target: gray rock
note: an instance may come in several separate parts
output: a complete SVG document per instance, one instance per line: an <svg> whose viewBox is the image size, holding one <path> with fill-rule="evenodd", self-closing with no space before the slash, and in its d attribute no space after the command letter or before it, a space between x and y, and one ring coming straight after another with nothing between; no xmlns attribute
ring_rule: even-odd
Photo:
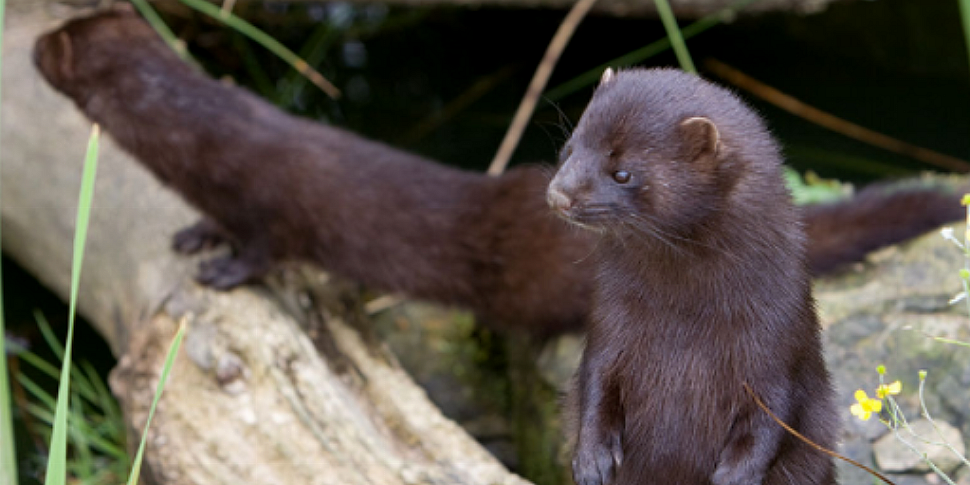
<svg viewBox="0 0 970 485"><path fill-rule="evenodd" d="M896 433L887 433L876 442L873 447L876 462L880 469L889 472L905 473L910 472L923 473L932 471L926 460L930 461L944 473L951 474L962 462L961 458L954 453L964 456L965 450L962 433L957 429L945 422L937 421L935 426L925 418L910 422L909 430L901 429ZM953 450L948 449L946 444L952 446Z"/></svg>
<svg viewBox="0 0 970 485"><path fill-rule="evenodd" d="M949 300L962 289L958 273L965 263L962 252L935 231L913 241L872 254L866 261L841 274L816 281L815 292L826 341L826 356L835 384L843 434L838 451L862 464L883 470L899 485L933 485L945 482L922 466L898 464L902 458L920 460L908 450L895 460L882 447L892 447L894 439L876 417L864 423L849 413L856 389L863 389L872 397L880 381L875 368L881 364L888 368L886 382L902 380L903 392L895 397L905 414L915 422L920 422L919 370L929 370L923 394L926 407L935 420L952 424L957 434L951 439L959 451L965 449L964 437L970 433L970 349L934 340L928 336L970 341L970 322L965 304L949 305ZM505 390L494 373L481 373L494 349L481 344L468 315L425 305L409 303L384 312L374 320L385 341L446 413L468 427L476 437L510 464L516 463L508 431L512 421L500 424ZM582 354L582 337L567 336L547 342L538 354L536 368L543 380L562 392ZM878 482L866 472L838 460L839 483L848 485ZM970 485L970 473L962 466L953 474L959 485ZM951 472L955 464L942 456L939 465ZM963 235L964 227L957 226L954 234ZM542 426L555 427L557 423L543 421Z"/></svg>
<svg viewBox="0 0 970 485"><path fill-rule="evenodd" d="M566 392L569 384L579 365L585 345L584 337L577 335L565 335L552 340L543 346L537 362L537 368L542 378L560 392Z"/></svg>
<svg viewBox="0 0 970 485"><path fill-rule="evenodd" d="M970 430L970 349L942 342L932 337L970 341L970 321L965 304L949 305L949 300L963 289L957 272L966 265L962 252L936 231L915 240L871 255L867 261L842 274L817 281L815 291L826 340L826 356L836 389L838 406L844 411L841 452L866 465L905 473L903 483L945 483L925 467L910 468L892 459L883 448L890 447L895 439L876 418L863 423L849 413L856 389L864 389L872 398L879 383L876 366L887 366L886 382L901 380L904 391L895 397L904 414L915 422L920 422L919 370L928 370L923 392L923 401L933 420L952 424L955 432L953 444L958 450L965 450L964 438ZM871 479L852 468L840 464L840 483L871 483ZM941 457L941 468L952 471L955 463ZM898 455L919 461L919 456L907 451ZM954 227L954 234L963 235L964 225ZM878 451L872 444L878 439Z"/></svg>

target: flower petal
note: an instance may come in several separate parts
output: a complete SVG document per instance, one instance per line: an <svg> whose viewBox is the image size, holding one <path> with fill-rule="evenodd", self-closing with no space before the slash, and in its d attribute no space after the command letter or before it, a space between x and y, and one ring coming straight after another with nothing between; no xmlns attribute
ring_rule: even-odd
<svg viewBox="0 0 970 485"><path fill-rule="evenodd" d="M871 417L871 412L864 409L862 405L857 403L858 404L853 404L850 408L851 413L855 416L861 420L866 421Z"/></svg>
<svg viewBox="0 0 970 485"><path fill-rule="evenodd" d="M890 384L882 384L878 387L876 391L879 398L884 398L890 395L895 395L901 393L901 382L898 380Z"/></svg>

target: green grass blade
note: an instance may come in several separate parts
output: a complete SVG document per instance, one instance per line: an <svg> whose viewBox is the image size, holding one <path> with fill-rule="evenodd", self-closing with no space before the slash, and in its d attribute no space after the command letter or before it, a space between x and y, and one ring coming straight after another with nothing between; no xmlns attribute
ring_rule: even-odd
<svg viewBox="0 0 970 485"><path fill-rule="evenodd" d="M46 426L38 426L37 431L46 435L49 436L51 427L54 420L54 416L53 409L55 401L51 397L51 408L48 408L44 405L31 402L27 402L25 410L42 424Z"/></svg>
<svg viewBox="0 0 970 485"><path fill-rule="evenodd" d="M673 13L667 0L655 0L655 4L661 19L674 50L679 63L682 69L690 73L697 74L697 72L686 45L686 43L678 25L676 18Z"/></svg>
<svg viewBox="0 0 970 485"><path fill-rule="evenodd" d="M271 99L279 94L279 89L276 82L268 74L264 64L254 52L252 43L246 38L240 35L233 35L230 40L230 45L238 52L238 56L243 64L243 68L249 76L252 83L252 87L264 98Z"/></svg>
<svg viewBox="0 0 970 485"><path fill-rule="evenodd" d="M143 17L173 50L184 60L189 61L193 61L185 45L174 33L167 25L154 8L149 4L147 0L131 0L131 2Z"/></svg>
<svg viewBox="0 0 970 485"><path fill-rule="evenodd" d="M71 411L71 421L76 425L71 426L69 430L72 447L72 455L71 460L68 464L72 476L78 478L82 483L87 481L89 477L93 476L96 468L94 462L94 454L91 449L86 430L76 424L83 423L85 419L85 411L78 400L72 400L70 407Z"/></svg>
<svg viewBox="0 0 970 485"><path fill-rule="evenodd" d="M960 0L958 1L966 45L968 57L970 57L970 0Z"/></svg>
<svg viewBox="0 0 970 485"><path fill-rule="evenodd" d="M0 282L0 485L17 485L17 465L14 444L12 416L12 404L6 359L5 336L5 326L3 314L2 289L2 282ZM5 0L0 0L0 50L2 50L2 45L5 5Z"/></svg>
<svg viewBox="0 0 970 485"><path fill-rule="evenodd" d="M158 401L159 401L170 372L173 366L184 336L187 318L183 318L179 325L179 328L170 346L161 374L156 390L142 434L138 450L129 476L128 485L137 485L140 470L148 435L148 430L155 412Z"/></svg>
<svg viewBox="0 0 970 485"><path fill-rule="evenodd" d="M66 444L68 423L67 416L67 406L69 399L69 368L69 360L65 360L60 382L58 393L59 398L55 404L55 413L52 433L45 481L45 485L64 485L66 480ZM68 343L73 336L72 329L68 330ZM70 357L70 346L66 355Z"/></svg>
<svg viewBox="0 0 970 485"><path fill-rule="evenodd" d="M301 50L299 54L309 65L316 65L321 62L329 49L337 42L344 31L336 22L331 21L320 25L313 31ZM275 95L277 106L291 106L302 92L307 81L306 77L300 75L295 71L289 71L280 84L280 88Z"/></svg>
<svg viewBox="0 0 970 485"><path fill-rule="evenodd" d="M34 313L35 320L37 323L39 331L50 349L57 357L59 359L63 360L64 350L63 344L59 340L53 331L45 315L37 309ZM55 379L57 376L55 373Z"/></svg>
<svg viewBox="0 0 970 485"><path fill-rule="evenodd" d="M109 456L114 460L126 464L123 468L127 470L128 455L122 444L124 430L116 429L112 422L107 431L103 430L103 426L92 426L83 420L75 419L72 424L71 436L80 433L85 441L89 442L91 448ZM54 397L24 375L19 375L18 379L23 387L34 397L33 402L29 402L25 410L41 423L47 426L47 430L38 430L48 434L54 421L54 411L57 403ZM85 416L91 416L93 411L84 413ZM105 418L105 423L110 423L109 418Z"/></svg>
<svg viewBox="0 0 970 485"><path fill-rule="evenodd" d="M599 80L604 70L609 67L621 67L634 65L670 49L671 43L669 38L664 38L617 58L611 60L587 71L578 76L551 89L544 94L544 98L554 102L595 83ZM699 19L681 30L682 37L686 40L704 32L713 27L721 24L725 18L729 18L739 11L758 0L740 0L714 13Z"/></svg>
<svg viewBox="0 0 970 485"><path fill-rule="evenodd" d="M24 389L38 402L49 411L53 412L56 407L56 399L41 386L36 383L25 374L20 373L17 377L17 380Z"/></svg>
<svg viewBox="0 0 970 485"><path fill-rule="evenodd" d="M246 21L204 0L179 0L184 4L223 23L256 42L289 64L332 98L340 97L340 91L307 63L292 51L272 37Z"/></svg>
<svg viewBox="0 0 970 485"><path fill-rule="evenodd" d="M64 485L66 480L67 459L68 405L70 393L71 355L78 291L84 251L96 175L100 130L99 125L93 125L83 169L74 243L68 329L58 391L58 395L45 480L45 485Z"/></svg>
<svg viewBox="0 0 970 485"><path fill-rule="evenodd" d="M72 386L78 394L91 402L96 404L99 398L98 393L88 375L84 374L77 368L72 366L71 374L72 382ZM35 310L34 315L40 332L51 350L59 359L63 359L64 349L51 327L45 316L39 310ZM41 359L32 353L25 351L25 357L32 357L28 362L34 365L40 370L57 379L59 375L59 371L54 367L47 364Z"/></svg>
<svg viewBox="0 0 970 485"><path fill-rule="evenodd" d="M113 426L119 424L123 424L123 417L117 402L94 367L88 361L81 364L84 371L95 390L97 397L97 401L92 403L97 405L104 414L105 422ZM124 426L119 428L110 430L110 434L120 436L119 443L123 440L125 433Z"/></svg>
<svg viewBox="0 0 970 485"><path fill-rule="evenodd" d="M970 342L967 342L951 339L940 337L931 337L935 340L944 343L956 345L966 347L970 347Z"/></svg>
<svg viewBox="0 0 970 485"><path fill-rule="evenodd" d="M69 307L69 333L73 330L77 305L77 297L82 267L86 239L89 222L96 176L100 136L100 127L96 123L92 128L84 165L75 233L70 302ZM65 341L65 362L69 363L71 338Z"/></svg>
<svg viewBox="0 0 970 485"><path fill-rule="evenodd" d="M9 347L17 356L21 361L30 365L51 378L56 379L59 377L59 369L55 366L39 356L31 352L16 344L8 343Z"/></svg>

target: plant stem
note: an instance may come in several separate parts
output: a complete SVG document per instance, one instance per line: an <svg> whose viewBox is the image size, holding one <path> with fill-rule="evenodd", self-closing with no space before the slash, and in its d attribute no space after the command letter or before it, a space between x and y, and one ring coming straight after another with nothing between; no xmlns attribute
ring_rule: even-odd
<svg viewBox="0 0 970 485"><path fill-rule="evenodd" d="M10 397L10 390L6 357L2 294L2 282L0 282L0 485L15 485L17 481L17 464L14 444L12 416L12 405ZM5 0L0 0L0 51L2 51L2 33L4 21Z"/></svg>
<svg viewBox="0 0 970 485"><path fill-rule="evenodd" d="M688 50L684 39L678 26L677 21L667 0L655 0L655 4L680 65L683 70L693 74L698 74Z"/></svg>
<svg viewBox="0 0 970 485"><path fill-rule="evenodd" d="M663 38L631 52L588 70L582 74L551 89L545 93L544 97L549 101L555 102L579 90L596 82L600 77L605 69L609 67L622 67L636 64L665 51L671 47L670 38ZM689 39L719 24L724 20L757 0L739 0L734 3L712 14L706 16L692 23L683 29L681 33L684 39Z"/></svg>

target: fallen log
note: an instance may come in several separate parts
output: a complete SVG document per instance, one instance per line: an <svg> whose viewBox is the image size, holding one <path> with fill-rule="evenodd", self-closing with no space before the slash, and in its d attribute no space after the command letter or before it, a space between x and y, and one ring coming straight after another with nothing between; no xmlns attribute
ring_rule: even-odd
<svg viewBox="0 0 970 485"><path fill-rule="evenodd" d="M460 428L441 414L388 353L354 326L359 311L345 285L313 271L287 270L265 287L248 287L225 293L211 291L194 284L195 261L177 256L168 248L171 234L198 216L106 139L103 143L79 296L79 309L106 340L119 362L111 377L111 388L122 404L129 429L136 438L143 426L167 346L181 318L188 322L187 336L152 425L143 477L149 483L207 484L230 483L263 484L526 484L524 480L508 472ZM2 105L0 112L3 250L62 298L68 297L74 223L83 154L90 125L67 100L50 89L33 68L30 51L37 35L58 23L50 17L49 3L32 0L9 0L3 50Z"/></svg>

